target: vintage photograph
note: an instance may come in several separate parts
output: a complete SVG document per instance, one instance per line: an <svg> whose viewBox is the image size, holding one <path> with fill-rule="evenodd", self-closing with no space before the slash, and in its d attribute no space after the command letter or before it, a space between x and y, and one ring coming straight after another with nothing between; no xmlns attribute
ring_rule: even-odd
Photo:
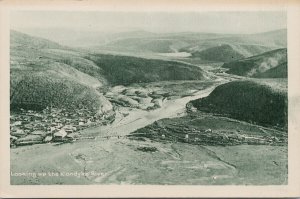
<svg viewBox="0 0 300 199"><path fill-rule="evenodd" d="M269 11L206 11L192 12L132 11L122 12L114 11L14 10L10 14L10 185L223 185L288 185L288 85L287 12L283 10Z"/></svg>

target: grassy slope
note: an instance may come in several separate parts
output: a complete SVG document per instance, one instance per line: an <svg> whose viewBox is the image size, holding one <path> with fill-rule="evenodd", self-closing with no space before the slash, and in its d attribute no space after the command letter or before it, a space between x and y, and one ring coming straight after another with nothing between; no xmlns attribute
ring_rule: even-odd
<svg viewBox="0 0 300 199"><path fill-rule="evenodd" d="M271 51L258 55L243 59L238 60L236 61L225 63L222 67L230 69L226 72L228 73L238 75L251 77L278 78L283 78L287 77L287 50L288 49L284 48L283 49L279 49Z"/></svg>
<svg viewBox="0 0 300 199"><path fill-rule="evenodd" d="M48 72L42 73L36 73L24 75L24 73L20 80L11 86L11 104L13 109L18 107L23 108L37 109L52 105L53 107L68 108L73 108L86 107L90 109L96 108L100 106L101 102L98 95L96 94L94 89L86 86L75 81L68 79L64 79ZM16 74L13 74L12 77L13 79Z"/></svg>
<svg viewBox="0 0 300 199"><path fill-rule="evenodd" d="M222 62L226 62L243 58L245 57L237 51L236 51L229 45L221 45L219 46L213 47L206 49L202 51L193 53L193 57L199 57L204 60Z"/></svg>
<svg viewBox="0 0 300 199"><path fill-rule="evenodd" d="M87 60L85 61L78 53L67 48L63 47L56 43L43 39L34 37L14 31L11 31L11 86L11 109L19 107L28 108L36 108L41 109L51 105L58 107L75 107L84 106L96 110L101 106L101 112L104 113L110 105L109 101L99 94L94 88L102 86L105 82L100 75L99 68ZM95 76L90 76L87 71ZM72 62L67 61L72 59Z"/></svg>
<svg viewBox="0 0 300 199"><path fill-rule="evenodd" d="M61 46L57 43L50 41L49 40L37 37L32 37L26 34L21 33L17 31L11 30L10 34L11 36L10 40L12 49L13 48L21 47L25 47L33 49L55 48L64 48Z"/></svg>
<svg viewBox="0 0 300 199"><path fill-rule="evenodd" d="M263 125L276 126L287 129L287 89L286 87L287 83L286 79L281 81L268 79L270 80L240 81L235 81L219 86L206 98L195 100L191 102L197 109L212 112L218 113L242 120L254 122Z"/></svg>
<svg viewBox="0 0 300 199"><path fill-rule="evenodd" d="M109 81L113 85L126 85L134 83L143 83L159 81L180 80L202 80L210 78L208 74L204 71L198 67L181 63L170 61L164 61L160 60L131 57L124 56L104 55L90 55L87 59L93 60L99 67L103 69L104 75Z"/></svg>
<svg viewBox="0 0 300 199"><path fill-rule="evenodd" d="M90 76L82 79L87 81L92 80L95 85L95 81L97 81L99 85L105 84L105 80L101 73L101 69L92 62L88 60L84 59L82 53L73 50L48 40L36 37L34 37L15 31L11 31L11 69L20 69L22 70L33 69L37 71L52 70L59 72L62 70L67 73L70 73L70 69L74 71L71 73L77 73L77 80L80 75L86 75ZM91 82L85 82L88 84Z"/></svg>

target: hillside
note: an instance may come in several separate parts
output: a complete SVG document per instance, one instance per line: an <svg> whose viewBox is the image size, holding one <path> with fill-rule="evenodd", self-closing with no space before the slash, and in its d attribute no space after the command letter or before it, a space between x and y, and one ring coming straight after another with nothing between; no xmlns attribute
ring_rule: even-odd
<svg viewBox="0 0 300 199"><path fill-rule="evenodd" d="M103 102L109 103L105 98L98 95L93 88L82 84L80 82L69 79L69 78L57 76L57 75L50 72L43 72L45 73L22 74L22 76L19 80L11 84L11 97L10 101L12 109L21 108L29 109L34 110L41 110L51 106L58 108L67 108L72 110L84 107L92 110L96 108L101 106ZM19 74L12 74L10 78L16 79ZM61 78L65 78L64 80Z"/></svg>
<svg viewBox="0 0 300 199"><path fill-rule="evenodd" d="M221 46L211 47L199 52L195 52L191 55L194 57L199 57L204 60L211 61L223 62L227 62L244 58L244 56L237 51L233 49L230 45L219 45Z"/></svg>
<svg viewBox="0 0 300 199"><path fill-rule="evenodd" d="M264 78L286 78L287 76L287 50L288 49L284 48L282 49L278 49L271 51L258 55L247 58L234 61L226 63L224 63L222 67L224 68L228 68L229 69L226 73L233 74L243 76L251 77Z"/></svg>
<svg viewBox="0 0 300 199"><path fill-rule="evenodd" d="M53 48L64 48L58 44L58 43L50 41L49 40L38 37L33 37L29 35L13 30L11 30L10 35L11 36L10 40L11 46L12 48L25 47L33 49Z"/></svg>
<svg viewBox="0 0 300 199"><path fill-rule="evenodd" d="M203 53L203 58L206 58L211 61L220 61L219 56L210 55L209 52L213 52L213 50L227 50L221 48L226 47L233 53L228 53L228 57L224 57L220 60L232 61L232 55L236 56L239 58L252 56L276 49L281 48L285 48L287 44L287 36L286 29L272 31L254 34L227 34L205 33L191 33L187 32L177 33L163 33L157 34L145 32L140 32L137 34L134 32L120 33L109 39L108 42L102 45L97 45L91 46L95 50L99 49L120 52L156 53L168 53L185 52L197 55ZM229 49L228 45L232 48L233 49ZM197 59L197 56L193 57Z"/></svg>
<svg viewBox="0 0 300 199"><path fill-rule="evenodd" d="M199 110L209 112L216 113L238 119L263 125L280 127L286 129L287 127L287 80L283 79L280 80L276 79L263 79L259 80L235 81L218 86L208 97L192 101L191 104Z"/></svg>
<svg viewBox="0 0 300 199"><path fill-rule="evenodd" d="M34 37L12 30L11 35L11 61L10 59L11 78L11 107L18 107L25 103L22 101L31 102L34 104L43 102L43 108L52 105L69 107L73 104L80 104L81 102L90 108L98 108L101 113L109 111L112 107L109 101L97 91L104 87L120 85L126 85L134 83L142 83L173 80L205 80L213 77L198 67L177 62L148 59L115 55L93 54L89 54L83 50L74 49L62 46L57 43L44 39Z"/></svg>
<svg viewBox="0 0 300 199"><path fill-rule="evenodd" d="M99 54L94 54L86 57L87 59L91 60L103 70L103 74L109 82L113 85L128 85L134 83L143 83L160 81L181 80L202 80L214 78L211 75L204 71L200 68L195 66L172 61L167 61L152 59L148 59L132 57L124 56L107 55Z"/></svg>
<svg viewBox="0 0 300 199"><path fill-rule="evenodd" d="M25 108L42 109L48 106L71 108L79 107L79 106L88 108L102 114L112 110L111 103L98 93L95 88L99 87L107 83L101 75L101 70L96 65L89 61L82 58L79 52L73 51L54 42L45 39L33 37L16 31L11 31L11 49L10 53L11 57L10 61L11 63L10 69L11 83L11 109L20 108Z"/></svg>

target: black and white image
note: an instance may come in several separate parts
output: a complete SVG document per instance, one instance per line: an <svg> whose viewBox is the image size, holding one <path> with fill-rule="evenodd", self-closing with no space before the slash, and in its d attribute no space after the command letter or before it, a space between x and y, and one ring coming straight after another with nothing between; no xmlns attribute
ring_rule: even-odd
<svg viewBox="0 0 300 199"><path fill-rule="evenodd" d="M10 14L10 185L170 185L288 185L288 108L287 13L283 11L267 11L151 12L134 11L122 12L106 11L14 10Z"/></svg>

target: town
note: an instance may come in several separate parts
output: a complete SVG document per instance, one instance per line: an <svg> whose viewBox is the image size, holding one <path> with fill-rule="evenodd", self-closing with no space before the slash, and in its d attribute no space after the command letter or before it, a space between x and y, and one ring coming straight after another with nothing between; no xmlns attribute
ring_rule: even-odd
<svg viewBox="0 0 300 199"><path fill-rule="evenodd" d="M66 109L50 108L48 107L41 112L29 110L20 109L18 113L12 113L10 117L10 143L11 147L14 147L23 145L38 144L52 142L69 142L74 141L80 138L80 131L88 127L99 125L106 125L112 122L114 117L113 115L100 115L91 110L84 108L71 111Z"/></svg>

